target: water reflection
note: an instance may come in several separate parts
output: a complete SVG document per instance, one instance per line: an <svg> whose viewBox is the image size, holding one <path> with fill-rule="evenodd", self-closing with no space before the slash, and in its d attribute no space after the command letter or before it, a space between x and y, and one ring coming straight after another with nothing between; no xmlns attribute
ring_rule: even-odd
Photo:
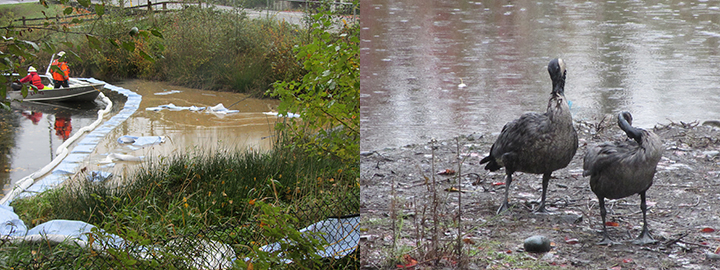
<svg viewBox="0 0 720 270"><path fill-rule="evenodd" d="M17 135L17 127L19 126L20 118L17 114L12 111L0 109L0 157L0 179L5 180L5 184L10 177L10 173L12 170L12 153L14 148Z"/></svg>
<svg viewBox="0 0 720 270"><path fill-rule="evenodd" d="M100 102L72 103L49 103L25 101L23 102L11 102L12 111L5 111L5 119L11 122L8 126L9 130L3 131L3 145L2 150L5 152L1 161L4 169L0 174L0 179L3 185L3 194L9 189L14 182L42 168L56 157L55 152L60 145L71 136L74 135L72 126L86 126L96 120L98 110L103 108L104 104Z"/></svg>
<svg viewBox="0 0 720 270"><path fill-rule="evenodd" d="M67 113L55 113L55 120L54 125L55 133L58 137L62 139L63 142L69 138L72 131L72 124L71 115Z"/></svg>
<svg viewBox="0 0 720 270"><path fill-rule="evenodd" d="M584 1L526 2L445 0L429 2L362 0L363 16L361 34L361 149L366 150L423 142L432 137L445 138L475 132L498 132L505 123L528 111L544 111L551 87L546 67L551 58L564 58L568 68L566 91L575 119L595 120L622 110L631 110L638 126L650 127L659 122L720 119L720 87L717 77L720 61L718 54L720 42L720 1L655 3L651 4L635 1L612 1L604 2ZM467 87L457 88L461 78Z"/></svg>

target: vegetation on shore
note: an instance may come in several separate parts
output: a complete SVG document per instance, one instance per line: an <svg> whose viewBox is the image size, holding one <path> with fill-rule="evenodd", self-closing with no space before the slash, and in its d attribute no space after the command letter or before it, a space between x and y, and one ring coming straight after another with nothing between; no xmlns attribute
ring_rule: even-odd
<svg viewBox="0 0 720 270"><path fill-rule="evenodd" d="M230 244L237 255L233 260L235 268L267 269L280 267L301 268L358 268L357 254L342 260L327 261L311 255L323 244L298 237L298 229L328 217L359 213L358 157L359 141L359 25L357 21L349 22L327 10L309 19L315 22L315 30L307 31L283 22L247 19L242 14L190 7L176 13L129 19L120 15L106 14L101 20L77 25L75 29L92 29L93 37L67 34L44 36L40 33L25 33L33 40L47 42L43 50L38 50L25 62L39 65L55 51L62 49L69 52L73 70L81 75L106 79L134 77L165 80L189 86L222 90L245 91L261 95L273 85L269 93L281 99L282 113L299 113L305 121L290 121L279 124L276 145L268 154L237 149L212 154L199 151L163 158L145 163L137 175L125 176L126 183L97 183L81 181L28 198L15 200L12 205L29 228L53 218L85 221L99 227L92 235L102 238L112 233L141 246L183 238L203 236ZM185 268L192 259L167 251L161 252L164 256L147 259L128 250L111 250L102 255L71 244L18 246L7 243L0 244L0 260L6 267L26 263L49 263L48 267L94 267L95 256L102 256L112 264L108 268ZM288 240L294 243L281 251L270 253L258 249L261 245ZM297 260L289 267L279 257L280 252ZM127 37L126 30L138 26L138 32ZM340 21L344 22L339 30L330 29ZM89 252L94 256L83 258L83 252ZM206 29L227 29L231 31L210 31ZM219 231L221 236L209 236ZM22 67L14 63L12 69Z"/></svg>
<svg viewBox="0 0 720 270"><path fill-rule="evenodd" d="M36 29L29 30L16 20L19 13L31 16L27 10L35 11L40 7L47 17L71 15L62 12L68 8L84 14L97 9L91 6L88 10L61 5L49 5L45 10L39 3L0 7L0 22L13 27L5 27L28 41L37 44L37 50L29 50L27 54L21 54L23 60L14 63L13 71L23 75L28 66L32 65L42 71L46 68L53 53L62 50L67 52L72 77L93 77L107 81L135 78L167 81L173 84L195 88L248 93L260 98L275 81L287 81L300 80L306 72L301 63L296 60L293 49L307 44L310 37L308 30L284 21L269 19L249 19L242 10L223 10L213 7L200 8L191 5L173 12L130 16L120 9L106 8L100 17L87 16L74 19L76 23L60 24L51 23L48 27L31 21ZM137 34L129 34L134 26L138 29ZM43 17L38 11L33 17Z"/></svg>

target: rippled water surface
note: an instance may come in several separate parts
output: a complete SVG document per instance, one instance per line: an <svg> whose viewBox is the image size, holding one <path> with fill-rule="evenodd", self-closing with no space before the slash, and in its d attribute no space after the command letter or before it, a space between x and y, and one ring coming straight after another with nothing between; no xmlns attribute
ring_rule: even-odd
<svg viewBox="0 0 720 270"><path fill-rule="evenodd" d="M648 3L641 1L489 1L470 2L457 0L427 1L392 1L368 0L361 3L363 17L361 33L361 150L369 150L425 142L431 138L444 139L463 134L499 132L504 124L529 111L544 111L552 88L546 65L554 57L564 58L568 70L565 90L575 119L597 121L605 115L625 110L633 113L635 125L648 128L660 122L720 120L720 1L672 1L660 3ZM462 82L468 87L457 87Z"/></svg>
<svg viewBox="0 0 720 270"><path fill-rule="evenodd" d="M159 159L163 157L197 151L204 153L212 153L216 151L242 149L265 150L269 149L276 117L263 114L270 111L277 106L278 101L250 98L243 94L200 90L174 86L159 82L134 80L112 84L142 94L140 106L133 115L110 132L98 145L85 164L89 170L100 170L120 174L138 168L139 162L115 162L110 165L102 162L111 153L135 156L147 159ZM14 137L14 148L3 162L4 170L0 175L4 183L3 194L10 188L11 184L36 171L52 161L56 149L63 141L62 133L58 132L58 119L66 118L71 126L68 136L72 136L77 130L95 121L98 110L104 108L104 104L86 104L82 106L63 104L49 105L41 103L33 104L13 104L18 125ZM221 103L229 109L240 111L232 114L215 114L202 111L149 111L145 109L173 103L177 106L191 106L206 107L215 106ZM131 149L118 143L117 139L123 135L138 136L165 136L165 143L139 149ZM106 116L105 121L122 109L123 104L118 100L113 112ZM167 95L154 95L174 90L179 92Z"/></svg>

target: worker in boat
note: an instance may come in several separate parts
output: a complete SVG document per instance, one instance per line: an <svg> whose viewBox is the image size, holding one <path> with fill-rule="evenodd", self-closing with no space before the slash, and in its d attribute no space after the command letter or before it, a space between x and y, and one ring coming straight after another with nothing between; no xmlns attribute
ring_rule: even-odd
<svg viewBox="0 0 720 270"><path fill-rule="evenodd" d="M24 83L29 82L39 90L48 89L52 89L52 86L45 87L47 86L43 85L40 77L37 73L37 71L34 67L30 66L28 69L28 75L20 80L19 83Z"/></svg>
<svg viewBox="0 0 720 270"><path fill-rule="evenodd" d="M57 53L58 58L53 60L51 64L53 66L57 66L62 72L57 72L56 70L50 69L53 77L54 84L54 88L58 88L63 87L68 88L69 86L68 82L69 76L69 69L65 60L65 51L61 51Z"/></svg>

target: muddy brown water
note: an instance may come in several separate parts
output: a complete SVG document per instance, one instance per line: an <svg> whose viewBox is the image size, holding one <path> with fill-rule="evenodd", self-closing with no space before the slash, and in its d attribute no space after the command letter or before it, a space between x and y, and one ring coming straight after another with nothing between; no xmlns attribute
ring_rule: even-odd
<svg viewBox="0 0 720 270"><path fill-rule="evenodd" d="M262 113L272 111L278 104L277 100L250 98L243 94L200 90L175 86L164 83L139 80L132 80L112 84L142 94L142 102L134 114L108 134L97 146L86 162L87 169L108 171L117 174L126 173L138 167L138 162L116 162L109 166L101 161L111 153L141 156L145 159L158 159L162 157L196 151L207 152L241 149L267 150L271 144L273 129L277 118ZM63 108L59 110L54 106L39 104L43 107L29 107L16 110L20 124L15 137L16 142L8 161L5 172L0 173L4 182L3 193L9 189L14 182L40 169L54 158L54 151L63 141L62 136L58 134L56 120L64 116L70 119L72 129L69 136L82 127L95 121L97 110L104 108L104 104L93 104L80 108ZM178 106L191 106L206 107L215 106L220 103L232 110L239 110L239 112L225 115L214 114L203 111L148 111L147 108L170 104ZM116 140L123 135L138 136L165 136L165 143L134 150L122 146ZM164 96L154 94L174 90L181 92ZM104 119L112 117L112 113ZM37 111L34 116L32 109Z"/></svg>
<svg viewBox="0 0 720 270"><path fill-rule="evenodd" d="M447 139L458 135L499 132L504 124L527 111L544 111L552 87L546 68L551 58L562 57L568 66L566 95L575 119L591 121L624 110L630 111L635 119L634 123L642 127L651 127L658 123L720 120L720 0L654 2L632 1L476 1L444 0L428 2L368 0L361 3L363 17L361 29L361 150L372 150L426 142L429 138ZM459 89L461 79L467 86Z"/></svg>

